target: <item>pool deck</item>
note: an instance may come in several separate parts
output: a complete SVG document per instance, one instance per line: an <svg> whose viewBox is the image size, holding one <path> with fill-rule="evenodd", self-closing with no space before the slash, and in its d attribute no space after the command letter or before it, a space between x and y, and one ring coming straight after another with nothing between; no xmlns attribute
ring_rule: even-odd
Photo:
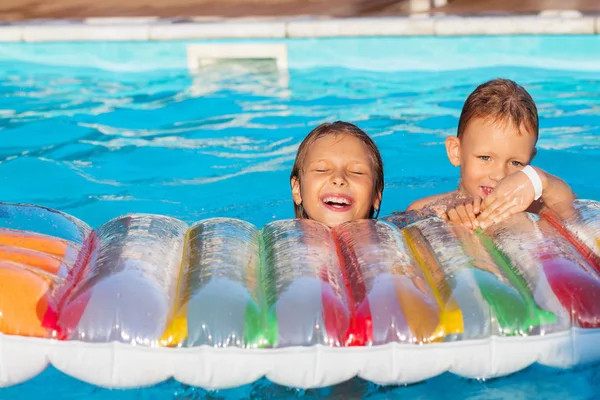
<svg viewBox="0 0 600 400"><path fill-rule="evenodd" d="M537 13L547 10L577 10L583 12L600 13L600 1L596 0L411 0L354 0L126 0L53 0L49 1L29 0L1 0L0 5L0 21L18 21L36 19L82 19L92 17L140 17L153 16L161 18L177 18L195 16L216 16L230 18L256 16L266 16L275 17L284 16L315 15L348 18L366 16L407 16L426 3L446 4L441 6L430 8L429 13L443 13L449 15L470 15L532 13Z"/></svg>
<svg viewBox="0 0 600 400"><path fill-rule="evenodd" d="M216 0L56 0L45 2L37 0L1 0L0 5L0 42L83 41L132 41L234 38L277 38L363 36L415 36L500 35L523 34L598 34L600 30L600 0L449 0L447 4L419 12L415 6L435 2L442 5L445 0Z"/></svg>

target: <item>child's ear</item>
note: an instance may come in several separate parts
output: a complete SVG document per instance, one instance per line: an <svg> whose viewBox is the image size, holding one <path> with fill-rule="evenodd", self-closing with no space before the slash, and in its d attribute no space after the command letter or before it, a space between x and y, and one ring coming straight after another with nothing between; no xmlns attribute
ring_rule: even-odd
<svg viewBox="0 0 600 400"><path fill-rule="evenodd" d="M300 188L300 183L297 177L293 176L295 177L292 177L290 182L291 184L292 192L292 196L293 200L296 205L300 205L302 202L302 200Z"/></svg>
<svg viewBox="0 0 600 400"><path fill-rule="evenodd" d="M537 149L535 146L532 151L531 157L530 159L530 163L532 162L535 157L537 153Z"/></svg>
<svg viewBox="0 0 600 400"><path fill-rule="evenodd" d="M455 136L448 136L445 141L446 151L447 151L447 155L452 165L456 166L460 166L460 139Z"/></svg>
<svg viewBox="0 0 600 400"><path fill-rule="evenodd" d="M379 210L380 208L382 197L382 193L381 191L377 193L374 200L373 207L374 209Z"/></svg>

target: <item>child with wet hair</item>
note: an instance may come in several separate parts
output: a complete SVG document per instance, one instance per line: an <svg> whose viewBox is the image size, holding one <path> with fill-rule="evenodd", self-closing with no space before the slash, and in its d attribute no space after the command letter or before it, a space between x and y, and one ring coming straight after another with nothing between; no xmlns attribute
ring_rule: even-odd
<svg viewBox="0 0 600 400"><path fill-rule="evenodd" d="M376 218L379 212L384 185L383 164L379 150L371 138L362 130L355 125L342 121L320 124L308 134L299 146L290 178L296 218L304 218L316 220L330 227L349 221L360 219Z"/></svg>
<svg viewBox="0 0 600 400"><path fill-rule="evenodd" d="M575 196L570 187L562 180L530 164L536 154L536 145L538 138L538 114L534 100L523 87L508 79L493 79L477 87L468 97L463 107L459 122L457 135L448 137L445 142L447 154L452 165L460 167L460 181L457 191L423 198L412 203L407 210L429 210L441 217L474 229L487 227L521 211L539 213L544 206L559 212L569 208Z"/></svg>

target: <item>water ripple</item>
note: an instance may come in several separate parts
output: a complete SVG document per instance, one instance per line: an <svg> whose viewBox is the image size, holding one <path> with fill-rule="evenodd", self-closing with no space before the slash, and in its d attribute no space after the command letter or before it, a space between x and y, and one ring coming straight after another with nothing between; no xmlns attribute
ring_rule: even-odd
<svg viewBox="0 0 600 400"><path fill-rule="evenodd" d="M241 203L248 204L246 219L260 222L268 217L251 211L270 198L277 214L291 216L288 178L295 151L302 138L319 123L340 119L355 122L374 137L384 156L387 186L383 213L402 208L415 198L454 188L458 172L447 164L442 138L454 134L464 99L478 83L499 75L517 80L531 91L540 109L540 152L535 162L571 182L581 197L600 198L600 187L578 173L585 159L587 170L598 170L600 103L597 89L600 76L527 68L501 67L439 72L374 72L364 69L355 70L333 67L291 69L288 75L237 66L202 71L191 76L184 70L127 74L88 69L43 68L22 62L18 68L0 63L7 77L0 85L0 137L4 141L0 154L0 184L17 188L9 198L61 206L69 203L70 210L83 213L83 219L108 202L115 206L110 212L137 211L131 207L146 207L152 211L184 216L199 207L209 210L230 210ZM18 187L24 179L39 183L35 194ZM78 203L83 196L94 203Z"/></svg>

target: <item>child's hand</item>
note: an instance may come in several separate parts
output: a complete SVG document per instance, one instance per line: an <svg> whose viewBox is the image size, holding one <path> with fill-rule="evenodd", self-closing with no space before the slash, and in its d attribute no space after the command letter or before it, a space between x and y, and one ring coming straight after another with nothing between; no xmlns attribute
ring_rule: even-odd
<svg viewBox="0 0 600 400"><path fill-rule="evenodd" d="M519 212L527 210L529 206L533 203L535 194L533 185L526 174L519 171L506 176L502 181L501 180L490 195L486 196L481 205L481 214L477 217L480 227L484 229L492 224L497 223Z"/></svg>
<svg viewBox="0 0 600 400"><path fill-rule="evenodd" d="M452 222L460 224L470 229L475 229L479 227L479 222L476 216L480 211L482 199L476 195L474 199L466 201L462 204L456 204L451 208L446 210L446 218Z"/></svg>

